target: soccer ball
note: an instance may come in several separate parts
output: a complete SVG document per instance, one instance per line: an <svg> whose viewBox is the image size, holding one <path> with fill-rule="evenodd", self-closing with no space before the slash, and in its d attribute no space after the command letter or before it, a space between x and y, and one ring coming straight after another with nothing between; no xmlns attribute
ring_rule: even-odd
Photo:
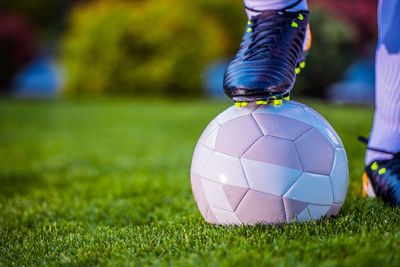
<svg viewBox="0 0 400 267"><path fill-rule="evenodd" d="M251 105L238 109L231 106L210 122L199 139L194 152L191 168L191 181L193 194L202 215L207 222L215 224L276 224L296 221L301 222L337 215L345 199L348 185L348 164L345 150L339 137L330 124L317 112L305 105L294 101L285 101L281 106L268 105L262 106Z"/></svg>

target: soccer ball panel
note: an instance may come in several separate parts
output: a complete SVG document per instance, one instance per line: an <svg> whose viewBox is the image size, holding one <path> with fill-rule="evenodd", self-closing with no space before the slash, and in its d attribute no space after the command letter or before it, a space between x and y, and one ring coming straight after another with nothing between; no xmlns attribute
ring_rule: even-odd
<svg viewBox="0 0 400 267"><path fill-rule="evenodd" d="M281 196L285 194L287 191L294 183L297 179L303 172L302 170L294 169L278 165L272 164L251 160L246 159L242 159L241 162L248 182L251 189L252 189L270 194Z"/></svg>
<svg viewBox="0 0 400 267"><path fill-rule="evenodd" d="M205 215L204 217L208 223L214 224L218 224L220 223L214 214L211 208L209 207L207 211L206 217Z"/></svg>
<svg viewBox="0 0 400 267"><path fill-rule="evenodd" d="M291 141L271 136L264 136L256 141L242 157L242 158L249 159L266 163L278 165L283 166L294 169L302 170L303 169L295 147Z"/></svg>
<svg viewBox="0 0 400 267"><path fill-rule="evenodd" d="M287 117L260 113L256 113L253 115L259 126L265 135L275 136L281 138L291 140L293 141L309 129L311 128L311 126L300 121Z"/></svg>
<svg viewBox="0 0 400 267"><path fill-rule="evenodd" d="M212 120L206 127L200 137L198 143L202 143L204 139L204 138L208 137L208 135L216 129L220 127L220 125L216 120Z"/></svg>
<svg viewBox="0 0 400 267"><path fill-rule="evenodd" d="M205 137L201 140L201 144L211 149L211 150L215 150L215 147L217 138L219 131L219 129L221 128L217 127L208 134L209 135Z"/></svg>
<svg viewBox="0 0 400 267"><path fill-rule="evenodd" d="M210 206L230 211L233 211L229 202L227 199L221 184L205 179L201 179L201 183L203 191L209 206Z"/></svg>
<svg viewBox="0 0 400 267"><path fill-rule="evenodd" d="M249 190L240 203L235 213L239 219L247 224L270 223L281 223L286 221L285 216L285 211L282 198L278 196L270 195L260 192L252 190Z"/></svg>
<svg viewBox="0 0 400 267"><path fill-rule="evenodd" d="M284 197L283 200L285 209L286 217L287 222L292 222L303 210L307 208L308 204L308 203L291 199L289 198Z"/></svg>
<svg viewBox="0 0 400 267"><path fill-rule="evenodd" d="M327 213L327 217L336 216L337 216L342 206L342 204L338 204L334 203L330 208Z"/></svg>
<svg viewBox="0 0 400 267"><path fill-rule="evenodd" d="M258 139L263 136L261 131L253 117L250 115L246 115L229 121L222 125L219 132L216 144L216 151L233 156L239 157Z"/></svg>
<svg viewBox="0 0 400 267"><path fill-rule="evenodd" d="M308 203L320 205L331 205L333 202L333 198L330 180L328 176L313 174L305 172L300 177L292 187L288 191L284 196L286 198L301 201Z"/></svg>
<svg viewBox="0 0 400 267"><path fill-rule="evenodd" d="M237 225L241 224L241 222L234 213L229 211L223 210L216 208L212 207L210 208L217 221L221 224L233 224Z"/></svg>
<svg viewBox="0 0 400 267"><path fill-rule="evenodd" d="M239 109L233 106L230 107L217 116L215 120L219 123L222 124L223 124L231 120L242 116L249 115L255 110L257 109L257 106L255 105L250 105L245 108L241 108Z"/></svg>
<svg viewBox="0 0 400 267"><path fill-rule="evenodd" d="M201 178L198 174L194 173L191 173L191 179L192 191L198 207L203 217L206 217L206 215L208 207L208 203L205 195L203 189L201 182Z"/></svg>
<svg viewBox="0 0 400 267"><path fill-rule="evenodd" d="M294 106L305 107L306 107L308 106L304 104L293 100L290 100L290 104Z"/></svg>
<svg viewBox="0 0 400 267"><path fill-rule="evenodd" d="M290 101L288 102L283 103L285 104L279 106L269 105L260 106L258 109L253 112L253 115L261 113L262 114L270 114L276 116L281 116L286 117L297 120L304 123L310 126L310 122L303 107L293 103Z"/></svg>
<svg viewBox="0 0 400 267"><path fill-rule="evenodd" d="M324 118L318 113L314 110L308 107L304 108L312 126L320 131L326 138L334 147L343 148L343 145L339 137L336 132L326 119Z"/></svg>
<svg viewBox="0 0 400 267"><path fill-rule="evenodd" d="M248 188L248 184L243 170L239 158L233 157L222 153L214 152L210 158L205 165L200 175L210 180L223 184L227 184L240 187Z"/></svg>
<svg viewBox="0 0 400 267"><path fill-rule="evenodd" d="M344 149L336 149L335 158L331 175L330 176L332 187L333 192L334 202L339 204L344 202L346 196L348 185L348 164L346 154Z"/></svg>
<svg viewBox="0 0 400 267"><path fill-rule="evenodd" d="M191 171L192 173L201 174L201 172L206 163L214 152L208 148L200 144L197 144L193 155L191 166Z"/></svg>
<svg viewBox="0 0 400 267"><path fill-rule="evenodd" d="M215 146L215 140L213 143L212 139L212 135L210 139L210 135L213 133L215 136L218 132L218 130L220 126L220 124L214 120L207 125L207 126L199 138L197 144L201 144L211 149L212 150L214 150Z"/></svg>
<svg viewBox="0 0 400 267"><path fill-rule="evenodd" d="M248 188L244 188L225 184L222 186L227 199L231 206L232 210L236 210L237 207L240 202L249 189Z"/></svg>
<svg viewBox="0 0 400 267"><path fill-rule="evenodd" d="M300 222L304 222L312 220L317 220L325 216L331 207L331 206L314 205L310 204L307 208L302 211L298 216L297 214L297 221Z"/></svg>
<svg viewBox="0 0 400 267"><path fill-rule="evenodd" d="M326 175L330 175L332 169L335 152L334 148L318 130L312 128L300 137L294 142L296 146L304 171L317 174Z"/></svg>

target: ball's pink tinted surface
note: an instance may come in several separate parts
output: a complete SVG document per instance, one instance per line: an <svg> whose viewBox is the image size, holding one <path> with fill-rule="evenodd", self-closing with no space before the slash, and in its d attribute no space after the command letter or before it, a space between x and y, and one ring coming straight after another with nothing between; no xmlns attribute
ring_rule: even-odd
<svg viewBox="0 0 400 267"><path fill-rule="evenodd" d="M285 102L280 106L251 106L238 109L232 106L220 114L206 127L197 144L193 156L191 170L191 180L193 194L202 215L208 222L216 224L240 224L279 223L296 221L306 221L327 216L337 215L345 199L348 182L348 166L346 154L341 140L330 124L318 113L305 105L294 101Z"/></svg>

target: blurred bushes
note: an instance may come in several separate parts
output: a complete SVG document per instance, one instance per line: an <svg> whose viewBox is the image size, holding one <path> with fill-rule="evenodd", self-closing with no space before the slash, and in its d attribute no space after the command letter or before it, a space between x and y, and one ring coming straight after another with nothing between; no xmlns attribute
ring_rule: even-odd
<svg viewBox="0 0 400 267"><path fill-rule="evenodd" d="M90 0L34 0L28 1L2 0L0 3L0 10L6 10L11 13L18 14L26 19L39 37L43 39L50 39L58 36L64 27L64 20L67 13L70 8L74 3L88 1Z"/></svg>
<svg viewBox="0 0 400 267"><path fill-rule="evenodd" d="M247 17L244 11L243 0L192 0L196 4L196 8L200 9L202 14L206 14L213 17L218 23L219 27L221 27L225 34L226 38L227 48L223 55L226 57L231 57L237 52L247 20Z"/></svg>
<svg viewBox="0 0 400 267"><path fill-rule="evenodd" d="M238 48L246 20L242 1L220 0L169 1L155 0L124 2L108 0L110 1L98 1L75 7L69 17L69 26L62 43L62 59L68 74L65 94L74 96L107 95L196 95L202 92L202 77L204 68L215 60L233 56ZM296 84L296 93L323 97L326 87L340 78L346 67L355 58L354 47L355 37L352 29L319 9L311 12L311 26L313 34L313 46L307 61L307 68L300 75Z"/></svg>
<svg viewBox="0 0 400 267"><path fill-rule="evenodd" d="M0 95L11 93L11 88L12 80L18 71L22 70L32 59L36 53L36 48L34 42L34 33L28 22L20 15L9 13L10 14L0 12Z"/></svg>
<svg viewBox="0 0 400 267"><path fill-rule="evenodd" d="M344 72L349 65L358 56L355 50L355 44L357 39L356 32L350 25L345 24L322 9L311 9L310 22L313 40L311 50L307 58L307 66L305 70L301 72L296 81L294 93L297 94L320 97L324 97L328 86L342 78Z"/></svg>
<svg viewBox="0 0 400 267"><path fill-rule="evenodd" d="M65 91L68 95L141 95L145 94L158 95L185 95L201 93L201 83L203 68L215 59L223 56L228 47L226 34L214 19L201 11L192 1L163 1L149 0L140 2L121 2L101 1L77 7L72 11L70 18L70 27L65 36L62 51L62 58L68 73L67 84Z"/></svg>

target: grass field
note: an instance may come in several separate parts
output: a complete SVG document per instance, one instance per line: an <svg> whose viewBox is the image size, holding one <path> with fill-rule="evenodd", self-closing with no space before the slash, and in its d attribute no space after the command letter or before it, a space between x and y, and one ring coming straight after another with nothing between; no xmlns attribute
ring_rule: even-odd
<svg viewBox="0 0 400 267"><path fill-rule="evenodd" d="M0 265L108 265L235 266L239 265L272 266L400 266L400 209L389 208L377 200L360 197L360 178L363 166L364 146L356 141L357 134L368 135L372 117L372 108L334 106L316 102L307 102L326 117L338 131L346 147L350 163L350 183L346 202L338 218L309 223L278 226L236 227L216 227L205 223L197 210L190 189L189 168L194 145L202 130L213 117L230 104L226 102L194 102L142 101L105 100L88 102L0 102Z"/></svg>

